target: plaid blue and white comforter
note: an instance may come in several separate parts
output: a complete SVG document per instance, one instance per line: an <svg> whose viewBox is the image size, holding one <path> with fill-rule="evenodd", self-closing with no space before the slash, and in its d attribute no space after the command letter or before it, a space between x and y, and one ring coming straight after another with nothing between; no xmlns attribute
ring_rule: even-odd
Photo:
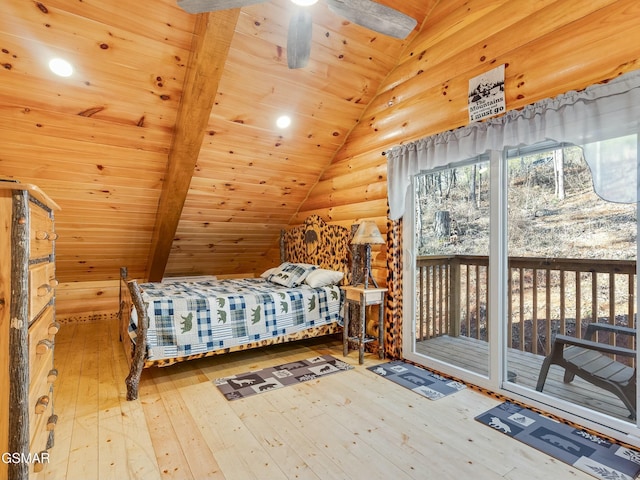
<svg viewBox="0 0 640 480"><path fill-rule="evenodd" d="M143 302L147 305L149 324L147 335L147 360L158 360L199 354L275 337L335 322L342 324L342 292L337 285L313 289L305 284L292 288L280 286L261 278L240 279L213 281L141 284ZM137 316L135 308L131 317L130 333L134 341L137 325Z"/></svg>

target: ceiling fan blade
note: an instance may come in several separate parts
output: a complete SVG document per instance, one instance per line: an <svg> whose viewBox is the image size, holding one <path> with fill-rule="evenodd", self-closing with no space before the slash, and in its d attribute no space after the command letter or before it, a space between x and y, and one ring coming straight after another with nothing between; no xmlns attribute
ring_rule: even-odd
<svg viewBox="0 0 640 480"><path fill-rule="evenodd" d="M177 5L188 13L194 14L206 12L224 10L244 7L245 6L261 3L267 0L177 0Z"/></svg>
<svg viewBox="0 0 640 480"><path fill-rule="evenodd" d="M369 29L395 38L402 39L406 38L417 25L417 21L413 18L399 11L381 4L377 3L372 0L326 0L330 10L356 24L360 25Z"/></svg>
<svg viewBox="0 0 640 480"><path fill-rule="evenodd" d="M298 8L291 18L287 38L287 53L288 67L291 69L301 68L306 66L308 62L311 48L312 32L312 16L310 11L305 8Z"/></svg>

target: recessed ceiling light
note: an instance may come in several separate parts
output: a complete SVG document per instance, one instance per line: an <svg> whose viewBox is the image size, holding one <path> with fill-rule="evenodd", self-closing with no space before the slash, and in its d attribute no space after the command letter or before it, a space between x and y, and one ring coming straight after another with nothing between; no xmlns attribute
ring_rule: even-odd
<svg viewBox="0 0 640 480"><path fill-rule="evenodd" d="M277 119L276 124L279 128L283 129L289 127L291 123L291 119L288 115L285 115L281 116Z"/></svg>
<svg viewBox="0 0 640 480"><path fill-rule="evenodd" d="M55 58L49 61L49 67L53 73L59 76L64 77L70 77L73 73L73 68L71 64L67 61L60 58Z"/></svg>
<svg viewBox="0 0 640 480"><path fill-rule="evenodd" d="M317 3L318 0L291 0L293 3L302 6L310 6L316 3Z"/></svg>

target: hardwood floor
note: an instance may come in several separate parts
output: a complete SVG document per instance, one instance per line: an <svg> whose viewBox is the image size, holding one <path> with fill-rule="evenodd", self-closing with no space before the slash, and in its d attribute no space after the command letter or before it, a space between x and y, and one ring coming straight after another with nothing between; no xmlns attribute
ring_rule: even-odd
<svg viewBox="0 0 640 480"><path fill-rule="evenodd" d="M124 380L128 371L114 321L65 324L57 336L55 353L60 374L56 385L55 408L59 416L51 462L39 478L61 480L196 479L271 479L456 479L460 478L526 480L545 478L589 479L593 478L475 421L473 417L499 403L469 388L439 401L431 401L370 373L365 367L381 362L374 355L365 355L365 366L358 365L355 350L345 360L357 368L317 380L228 403L211 382L215 378L322 354L330 354L342 358L341 343L335 339L307 341L226 355L143 372L139 401L126 402Z"/></svg>

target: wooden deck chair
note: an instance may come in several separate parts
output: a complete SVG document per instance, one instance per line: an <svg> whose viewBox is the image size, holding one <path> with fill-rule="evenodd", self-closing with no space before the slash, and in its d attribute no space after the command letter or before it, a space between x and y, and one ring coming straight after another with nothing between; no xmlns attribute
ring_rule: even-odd
<svg viewBox="0 0 640 480"><path fill-rule="evenodd" d="M540 371L536 390L542 392L550 366L555 364L565 368L564 383L570 383L576 375L591 383L612 393L619 397L630 411L630 418L636 419L636 369L615 360L612 355L632 357L635 365L636 350L602 343L592 340L596 332L600 331L635 336L635 330L631 328L597 323L592 323L587 326L585 338L581 339L563 335L557 335L554 340L550 354L545 358Z"/></svg>

